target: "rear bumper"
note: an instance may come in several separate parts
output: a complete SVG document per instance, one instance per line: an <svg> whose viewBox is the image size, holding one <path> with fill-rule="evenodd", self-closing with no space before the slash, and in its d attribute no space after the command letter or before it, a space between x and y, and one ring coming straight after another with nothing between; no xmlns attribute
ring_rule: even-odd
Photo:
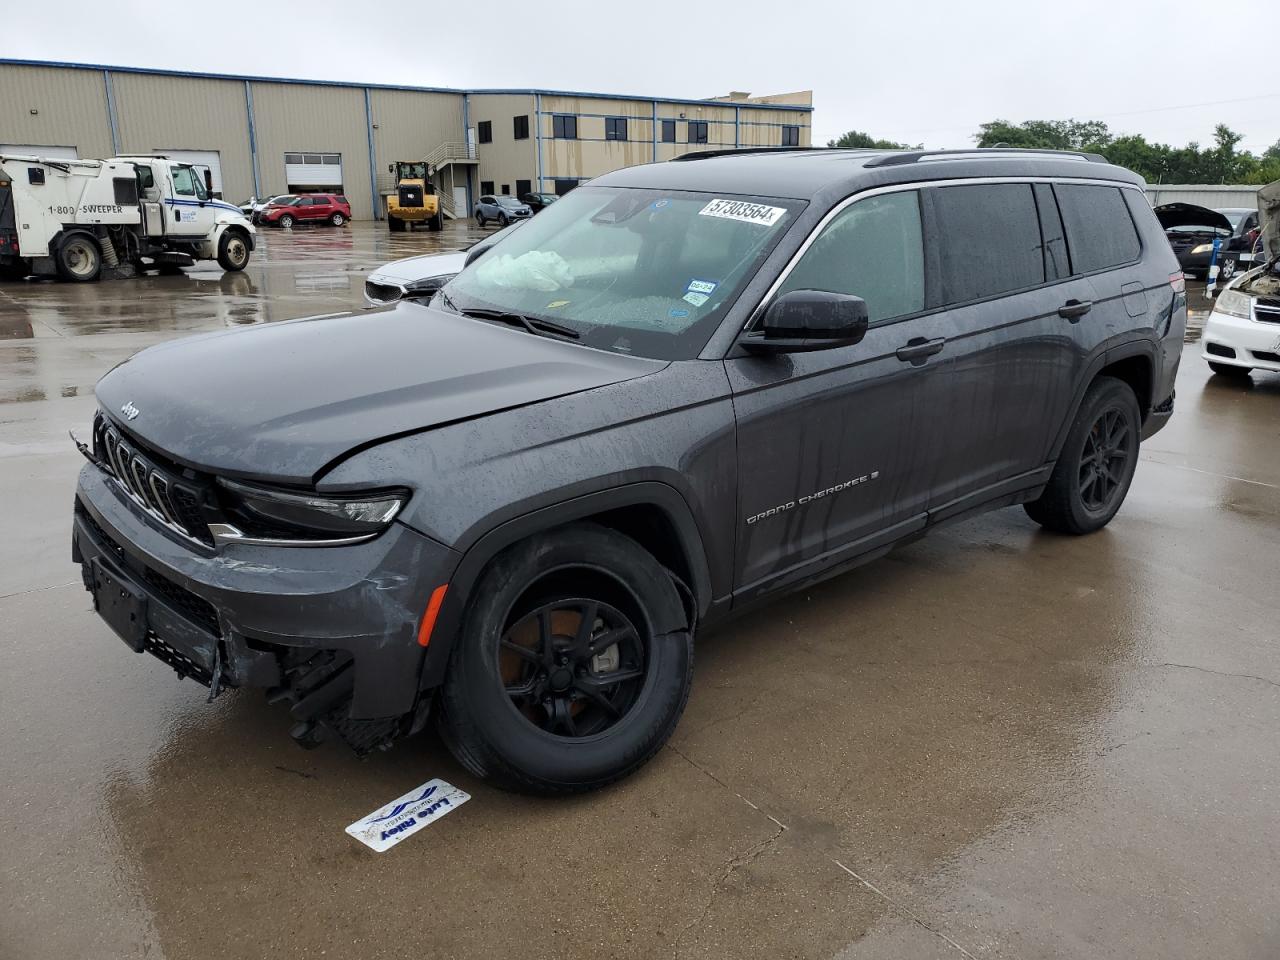
<svg viewBox="0 0 1280 960"><path fill-rule="evenodd" d="M397 523L373 541L343 547L287 548L226 545L215 554L199 552L164 529L117 489L116 481L92 463L80 472L73 525L73 559L81 564L86 587L92 591L97 564L145 598L148 621L144 649L175 667L179 674L206 684L274 688L281 698L292 701L295 720L337 726L382 721L381 729L404 733L403 724L391 723L414 713L425 650L418 642L417 630L431 592L451 576L457 559L451 550Z"/></svg>

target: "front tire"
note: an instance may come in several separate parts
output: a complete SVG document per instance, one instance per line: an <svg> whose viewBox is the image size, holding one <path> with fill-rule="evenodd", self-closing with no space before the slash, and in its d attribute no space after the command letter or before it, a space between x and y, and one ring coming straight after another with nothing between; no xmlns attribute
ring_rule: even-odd
<svg viewBox="0 0 1280 960"><path fill-rule="evenodd" d="M1038 499L1024 505L1027 514L1044 528L1067 534L1078 535L1094 532L1109 523L1125 499L1136 468L1141 433L1141 413L1133 390L1126 382L1110 377L1099 377L1089 387L1069 431L1048 484Z"/></svg>
<svg viewBox="0 0 1280 960"><path fill-rule="evenodd" d="M504 213L499 216L499 222L502 228L506 228L510 224L510 220L508 216Z"/></svg>
<svg viewBox="0 0 1280 960"><path fill-rule="evenodd" d="M75 282L90 282L98 278L101 268L102 260L101 251L96 240L87 233L75 232L63 238L59 245L55 262L58 275L64 280Z"/></svg>
<svg viewBox="0 0 1280 960"><path fill-rule="evenodd" d="M428 229L433 232L438 232L442 230L443 226L443 221L442 214L438 213L428 220Z"/></svg>
<svg viewBox="0 0 1280 960"><path fill-rule="evenodd" d="M249 246L246 237L238 230L227 230L220 239L217 257L217 262L225 271L234 272L242 271L248 263L250 256Z"/></svg>
<svg viewBox="0 0 1280 960"><path fill-rule="evenodd" d="M1250 378L1251 368L1209 361L1208 364L1213 374L1229 379L1242 380Z"/></svg>
<svg viewBox="0 0 1280 960"><path fill-rule="evenodd" d="M389 232L404 232L406 228L406 222L394 216L388 215L387 220L388 228Z"/></svg>
<svg viewBox="0 0 1280 960"><path fill-rule="evenodd" d="M295 223L294 217L290 215L282 215L277 221L278 226L283 229L292 229Z"/></svg>
<svg viewBox="0 0 1280 960"><path fill-rule="evenodd" d="M476 221L478 226L483 229L486 225L487 221L485 217L482 213L476 213Z"/></svg>
<svg viewBox="0 0 1280 960"><path fill-rule="evenodd" d="M582 522L516 544L498 556L474 588L440 696L439 728L451 751L469 771L504 788L540 794L564 794L594 789L628 775L648 760L668 739L685 707L692 676L692 641L681 599L667 571L635 541L602 527Z"/></svg>

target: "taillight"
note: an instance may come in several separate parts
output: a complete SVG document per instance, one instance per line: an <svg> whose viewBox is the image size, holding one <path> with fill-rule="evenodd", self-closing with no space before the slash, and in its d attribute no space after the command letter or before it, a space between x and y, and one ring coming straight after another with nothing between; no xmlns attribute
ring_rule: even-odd
<svg viewBox="0 0 1280 960"><path fill-rule="evenodd" d="M1181 272L1177 272L1169 275L1169 281L1172 288L1175 293L1185 293L1185 275Z"/></svg>

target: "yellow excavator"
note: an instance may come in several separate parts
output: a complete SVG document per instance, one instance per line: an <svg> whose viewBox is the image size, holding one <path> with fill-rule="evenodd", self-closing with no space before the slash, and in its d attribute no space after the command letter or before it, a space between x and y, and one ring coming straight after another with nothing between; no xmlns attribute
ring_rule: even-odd
<svg viewBox="0 0 1280 960"><path fill-rule="evenodd" d="M430 231L442 230L443 218L438 197L430 180L430 171L425 161L396 161L388 165L388 171L394 174L396 182L395 192L384 195L384 212L390 232L404 232L416 223L425 223Z"/></svg>

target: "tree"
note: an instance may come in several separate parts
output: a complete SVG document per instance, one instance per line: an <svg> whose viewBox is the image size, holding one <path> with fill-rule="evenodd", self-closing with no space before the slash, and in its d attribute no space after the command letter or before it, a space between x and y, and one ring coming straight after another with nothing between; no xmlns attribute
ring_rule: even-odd
<svg viewBox="0 0 1280 960"><path fill-rule="evenodd" d="M869 134L861 131L851 130L835 140L829 140L827 146L831 148L841 148L845 149L862 148L891 150L910 149L921 149L923 145L917 145L913 148L909 145L888 140L874 138Z"/></svg>
<svg viewBox="0 0 1280 960"><path fill-rule="evenodd" d="M1111 139L1107 125L1101 121L1046 121L1034 120L1015 125L1003 119L982 124L976 137L979 147L993 147L999 144L1021 148L1079 150L1083 149L1096 150L1108 143Z"/></svg>

